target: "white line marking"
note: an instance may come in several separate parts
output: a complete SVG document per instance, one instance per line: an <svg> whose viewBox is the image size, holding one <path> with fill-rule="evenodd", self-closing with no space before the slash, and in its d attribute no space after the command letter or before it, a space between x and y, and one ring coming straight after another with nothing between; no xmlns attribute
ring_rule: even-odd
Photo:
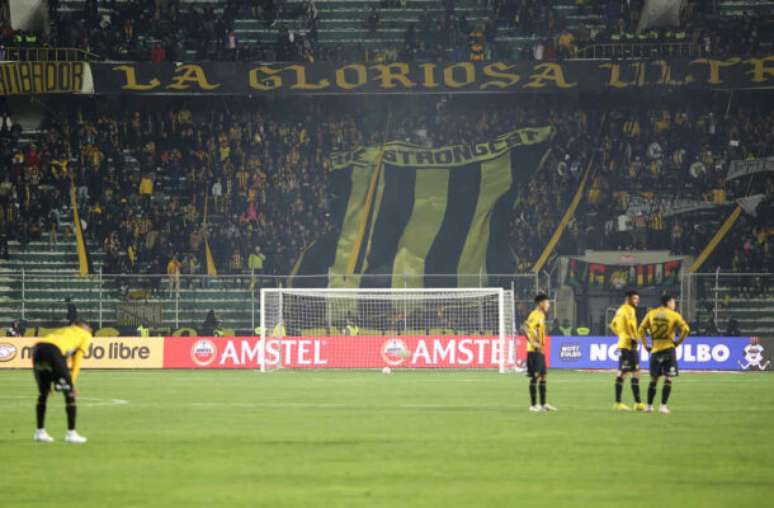
<svg viewBox="0 0 774 508"><path fill-rule="evenodd" d="M0 408L6 409L10 409L22 407L28 407L35 402L36 396L4 395L0 397ZM95 407L120 406L129 404L129 400L119 399L103 399L92 397L78 397L78 407ZM55 394L51 394L48 403L50 405L56 402L52 400Z"/></svg>
<svg viewBox="0 0 774 508"><path fill-rule="evenodd" d="M360 405L341 403L317 403L295 402L192 402L187 406L198 408L231 407L256 408L295 409L342 409L365 410L400 409L415 410L456 410L460 409L465 410L496 410L508 408L509 406L485 405L445 404L409 404L387 405Z"/></svg>

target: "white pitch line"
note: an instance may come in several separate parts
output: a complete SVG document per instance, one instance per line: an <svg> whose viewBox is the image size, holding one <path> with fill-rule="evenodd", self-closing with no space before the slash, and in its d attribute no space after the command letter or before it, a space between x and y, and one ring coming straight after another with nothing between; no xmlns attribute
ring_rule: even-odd
<svg viewBox="0 0 774 508"><path fill-rule="evenodd" d="M422 404L378 405L373 406L338 403L269 402L193 402L187 405L191 407L203 408L222 407L241 407L291 409L344 409L367 410L398 409L424 409L428 410L445 409L497 410L509 407L509 406L484 405Z"/></svg>
<svg viewBox="0 0 774 508"><path fill-rule="evenodd" d="M129 404L129 400L119 399L103 399L91 397L80 397L78 400L78 407L98 407L121 406ZM36 396L4 395L0 397L0 408L6 409L10 409L29 406L36 398ZM53 393L49 398L49 405L57 403L51 398L55 398Z"/></svg>

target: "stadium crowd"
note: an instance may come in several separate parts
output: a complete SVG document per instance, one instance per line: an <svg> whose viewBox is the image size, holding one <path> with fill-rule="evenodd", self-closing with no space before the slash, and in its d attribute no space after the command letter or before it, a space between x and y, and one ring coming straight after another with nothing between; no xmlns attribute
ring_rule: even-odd
<svg viewBox="0 0 774 508"><path fill-rule="evenodd" d="M207 235L219 272L287 274L300 251L330 227L329 152L377 143L384 139L402 139L426 146L482 141L520 126L552 125L555 130L549 155L532 180L523 185L514 208L510 239L518 273L527 271L554 232L588 170L589 174L580 204L557 250L562 255L592 250L668 249L681 254L697 254L727 215L736 198L762 193L759 211L769 210L774 194L774 179L769 175L725 181L730 161L767 156L774 140L774 113L739 106L728 115L715 114L711 108L673 107L622 107L605 113L546 96L528 104L458 98L395 100L391 105L331 107L334 100L297 99L284 101L153 101L122 108L106 99L80 101L48 119L46 134L34 142L20 142L21 129L6 116L0 126L0 155L5 169L0 178L3 237L22 241L53 234L67 221L72 177L87 236L102 246L106 254L104 270L109 273L166 273L170 265L184 273L205 273L204 242ZM773 259L770 213L744 214L723 247L729 251L716 262L728 268L761 269ZM392 110L392 121L384 121L387 110Z"/></svg>
<svg viewBox="0 0 774 508"><path fill-rule="evenodd" d="M383 27L398 28L404 31L402 42L398 45L385 36L378 48L357 44L320 44L319 34L325 15L314 0L292 3L282 0L240 0L195 4L156 0L117 3L86 0L81 11L59 9L59 2L49 2L52 33L3 37L16 45L27 43L27 38L34 38L36 43L83 48L103 59L143 61L183 61L192 57L196 60L294 61L416 60L518 58L533 60L554 60L575 56L579 47L600 43L690 43L703 54L719 56L754 54L760 50L762 41L770 40L772 32L770 17L752 12L745 16L718 16L713 2L695 1L686 3L680 27L637 31L643 0L576 0L574 10L568 11L553 0L496 0L465 4L452 0L414 4L406 0L385 0L363 12L362 26L370 39L380 39ZM237 24L239 20L255 22L276 31L277 37L273 43L241 39ZM417 20L395 21L380 14L385 9L399 11L408 7L423 8ZM673 54L674 49L665 44L662 49L653 48L653 56ZM475 7L475 16L458 9L463 5Z"/></svg>
<svg viewBox="0 0 774 508"><path fill-rule="evenodd" d="M299 116L288 122L281 113L260 107L247 111L210 108L195 115L184 105L165 110L134 110L123 116L97 102L92 112L78 111L70 118L51 119L43 142L19 147L9 130L4 146L10 170L4 177L2 197L7 218L16 219L6 230L23 240L54 228L69 201L68 189L71 176L76 182L78 200L87 236L102 243L106 254L105 271L109 273L164 273L171 259L180 263L182 272L200 273L204 218L203 203L209 197L211 223L210 244L221 271L244 272L251 253L261 246L270 256L266 270L286 274L296 252L311 239L312 232L324 230L326 178L324 157L329 151L359 140L350 115L323 115L321 102L305 110L305 119L318 127L302 127Z"/></svg>
<svg viewBox="0 0 774 508"><path fill-rule="evenodd" d="M611 113L595 166L599 169L591 181L586 200L587 209L572 226L572 234L580 243L577 248L624 250L642 248L669 249L676 253L691 253L690 246L702 243L717 226L713 220L691 221L692 214L704 213L711 218L727 204L748 194L750 179L726 181L730 161L764 157L769 155L774 138L772 131L774 116L769 112L756 109L742 109L727 117L721 117L710 110L674 109L639 110ZM757 181L756 185L766 194L771 195L771 178Z"/></svg>

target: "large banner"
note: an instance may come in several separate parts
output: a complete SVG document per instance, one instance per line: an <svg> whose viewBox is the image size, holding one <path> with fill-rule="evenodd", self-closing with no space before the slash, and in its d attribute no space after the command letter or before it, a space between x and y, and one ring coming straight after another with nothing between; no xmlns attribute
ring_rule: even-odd
<svg viewBox="0 0 774 508"><path fill-rule="evenodd" d="M414 369L498 369L503 349L497 336L418 336L408 337L374 336L320 336L316 337L285 337L281 339L268 338L265 349L259 337L147 337L95 338L84 360L84 369L117 368L140 369L259 369L265 361L268 368L316 369L337 368L380 369L384 367ZM774 371L774 339L751 337L690 337L677 350L681 370ZM563 337L546 337L547 363L553 369L617 369L617 338L604 336ZM31 348L37 338L0 337L0 368L31 368ZM505 363L508 367L523 366L526 358L526 343L523 337L507 341ZM648 369L649 354L641 350L642 369Z"/></svg>
<svg viewBox="0 0 774 508"><path fill-rule="evenodd" d="M264 349L259 337L205 337L177 338L167 341L164 353L164 368L194 368L219 369L260 368L264 360L269 367L305 369L340 368L396 368L495 369L499 366L502 347L498 337L486 336L469 337L439 336L435 337L343 336L285 337L281 339L268 339ZM525 344L523 339L509 342L507 357L512 363L525 357Z"/></svg>
<svg viewBox="0 0 774 508"><path fill-rule="evenodd" d="M90 63L75 61L64 61L60 62L46 61L21 61L0 63L0 96L16 95L94 93L94 88Z"/></svg>
<svg viewBox="0 0 774 508"><path fill-rule="evenodd" d="M692 89L764 89L774 87L774 55L757 58L685 58L616 62L605 61L527 62L488 62L408 63L335 65L330 63L302 64L262 64L219 62L194 64L110 63L91 63L98 94L228 94L237 95L260 94L374 94L417 93L483 93L604 91L676 88Z"/></svg>
<svg viewBox="0 0 774 508"><path fill-rule="evenodd" d="M681 346L676 349L680 370L766 370L770 364L763 356L764 347L757 338L745 337L699 337L689 336ZM618 365L617 338L605 336L566 337L554 336L551 345L552 368L585 369L617 369ZM641 348L640 354L641 366L644 370L648 368L650 355Z"/></svg>
<svg viewBox="0 0 774 508"><path fill-rule="evenodd" d="M670 287L679 284L678 276L682 265L682 260L674 260L661 263L657 263L634 265L617 265L585 262L571 257L568 262L565 284L576 288L607 289L618 290L629 287L634 288L657 287Z"/></svg>
<svg viewBox="0 0 774 508"><path fill-rule="evenodd" d="M134 369L157 368L163 367L165 337L95 337L92 341L89 350L84 357L82 367L86 369L99 368L130 368ZM0 368L31 368L32 348L39 339L35 337L0 337Z"/></svg>
<svg viewBox="0 0 774 508"><path fill-rule="evenodd" d="M333 228L301 255L292 272L291 284L297 287L310 282L303 275L329 274L366 274L355 281L375 287L403 287L408 279L417 287L437 285L462 286L464 282L456 277L425 280L425 274L466 274L515 273L515 264L507 239L512 207L519 188L524 188L544 157L552 129L548 127L517 129L482 143L428 148L397 141L378 146L331 154L333 201L332 208ZM327 281L330 287L351 287L355 282L345 276L336 276Z"/></svg>

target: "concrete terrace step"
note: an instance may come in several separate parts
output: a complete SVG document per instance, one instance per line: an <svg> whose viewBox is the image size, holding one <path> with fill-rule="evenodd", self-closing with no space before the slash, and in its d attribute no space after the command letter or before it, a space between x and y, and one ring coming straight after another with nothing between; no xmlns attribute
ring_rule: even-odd
<svg viewBox="0 0 774 508"><path fill-rule="evenodd" d="M26 260L19 258L1 266L10 270L25 271L41 273L42 272L69 272L71 273L78 272L78 267L69 261L48 261L44 262L31 260ZM97 262L93 262L94 268L97 272L101 263Z"/></svg>
<svg viewBox="0 0 774 508"><path fill-rule="evenodd" d="M183 308L177 309L173 308L162 308L162 322L167 323L174 322L176 318L192 325L202 323L211 309L199 309ZM61 308L27 307L24 320L28 322L39 320L63 319L66 314L66 309ZM115 321L116 312L114 307L104 307L100 310L96 307L78 308L78 316L91 321L101 313L104 321ZM252 318L250 309L218 309L214 311L227 325L229 320L240 320L248 323ZM10 319L18 319L19 307L14 308L0 307L0 316L5 315L15 316Z"/></svg>
<svg viewBox="0 0 774 508"><path fill-rule="evenodd" d="M718 2L718 10L721 14L731 16L737 16L748 15L753 13L758 14L772 14L774 11L774 1L758 0L722 0Z"/></svg>
<svg viewBox="0 0 774 508"><path fill-rule="evenodd" d="M78 261L78 254L74 252L60 252L36 251L27 253L21 252L9 252L10 259L0 261L0 266L12 264L23 255L26 262L51 263L69 263L77 267ZM92 262L99 262L104 259L104 255L100 253L90 253Z"/></svg>
<svg viewBox="0 0 774 508"><path fill-rule="evenodd" d="M69 249L76 250L76 242L74 238L64 240L60 237L55 248L60 250L65 249ZM47 239L38 239L30 241L26 245L26 250L30 250L32 248L43 248L48 249L48 240ZM21 250L21 246L20 242L14 240L9 242L9 250L16 248ZM100 247L95 241L87 239L87 246L92 247Z"/></svg>

